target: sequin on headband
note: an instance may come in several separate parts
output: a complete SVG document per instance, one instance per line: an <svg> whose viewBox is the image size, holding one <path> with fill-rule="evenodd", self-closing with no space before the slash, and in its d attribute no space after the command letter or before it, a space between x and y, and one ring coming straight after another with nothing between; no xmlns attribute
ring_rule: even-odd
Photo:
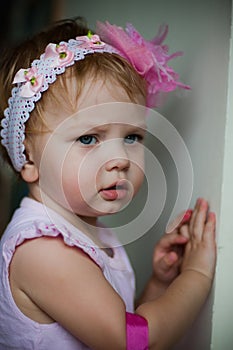
<svg viewBox="0 0 233 350"><path fill-rule="evenodd" d="M94 35L89 32L86 36L77 37L66 42L63 41L58 44L49 43L44 52L39 59L34 60L29 68L19 70L14 77L13 84L17 84L12 88L12 94L8 101L8 106L4 112L4 118L1 123L2 128L1 133L2 138L1 143L6 149L11 160L12 164L16 171L20 172L26 161L24 141L25 139L25 124L29 118L31 113L35 107L35 103L42 97L42 93L48 89L50 84L54 83L58 75L64 73L66 68L85 58L88 55L97 52L101 53L105 52L118 54L128 60L135 70L146 80L147 86L147 106L152 107L156 106L157 97L161 92L166 93L180 87L189 90L189 86L183 84L178 81L178 75L166 63L172 58L181 55L181 51L168 56L168 47L162 44L167 34L167 26L161 27L158 35L150 41L146 41L135 29L132 25L128 24L125 31L120 27L104 23L97 22L97 34Z"/></svg>

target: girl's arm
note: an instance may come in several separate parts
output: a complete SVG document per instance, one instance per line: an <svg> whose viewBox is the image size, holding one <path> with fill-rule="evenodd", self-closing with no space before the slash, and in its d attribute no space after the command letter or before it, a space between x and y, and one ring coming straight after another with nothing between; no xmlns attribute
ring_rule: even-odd
<svg viewBox="0 0 233 350"><path fill-rule="evenodd" d="M181 274L172 282L163 295L153 301L146 302L138 307L136 312L143 316L148 320L151 349L169 349L182 336L192 323L198 314L208 295L212 285L214 275L216 260L215 221L215 216L212 212L207 215L208 207L206 200L200 199L196 205L189 224L182 227L183 234L187 237L189 234L190 238L186 245L183 259L181 267Z"/></svg>
<svg viewBox="0 0 233 350"><path fill-rule="evenodd" d="M197 316L209 293L212 283L210 279L196 271L189 270L181 274L168 288L161 298L159 298L154 301L143 304L138 307L136 311L139 315L143 316L147 319L149 327L149 339L150 349L162 349L160 350L170 349L172 345L176 344L178 341L191 325Z"/></svg>
<svg viewBox="0 0 233 350"><path fill-rule="evenodd" d="M19 286L21 293L28 297L53 320L59 323L72 334L93 349L102 350L108 349L115 350L126 349L126 327L125 304L105 278L100 269L86 254L76 248L66 246L62 239L45 237L28 241L18 247L12 261L11 268L11 279ZM174 344L194 320L205 300L210 290L214 272L215 261L214 218L210 215L205 225L205 220L207 209L199 206L195 210L191 227L192 237L187 244L181 274L171 284L163 295L155 300L142 304L136 309L136 313L147 319L149 328L149 341L150 349L165 349Z"/></svg>

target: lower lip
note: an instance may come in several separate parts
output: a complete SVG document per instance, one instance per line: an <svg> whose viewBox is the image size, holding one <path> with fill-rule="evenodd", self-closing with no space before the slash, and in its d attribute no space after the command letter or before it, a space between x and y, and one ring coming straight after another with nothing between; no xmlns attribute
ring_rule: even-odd
<svg viewBox="0 0 233 350"><path fill-rule="evenodd" d="M127 191L126 189L112 189L108 190L102 190L100 193L103 198L107 200L113 200L111 201L118 199L122 199L126 197Z"/></svg>

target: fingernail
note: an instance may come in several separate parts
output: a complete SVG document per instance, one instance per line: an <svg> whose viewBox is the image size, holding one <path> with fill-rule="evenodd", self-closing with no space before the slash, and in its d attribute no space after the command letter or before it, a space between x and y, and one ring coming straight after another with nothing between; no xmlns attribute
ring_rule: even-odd
<svg viewBox="0 0 233 350"><path fill-rule="evenodd" d="M215 221L216 221L216 214L213 212L209 212L208 215L209 219Z"/></svg>
<svg viewBox="0 0 233 350"><path fill-rule="evenodd" d="M184 215L182 221L182 222L185 221L189 220L191 216L193 211L190 209L191 210L187 210Z"/></svg>
<svg viewBox="0 0 233 350"><path fill-rule="evenodd" d="M200 203L201 208L206 209L208 206L208 204L206 200L202 199Z"/></svg>

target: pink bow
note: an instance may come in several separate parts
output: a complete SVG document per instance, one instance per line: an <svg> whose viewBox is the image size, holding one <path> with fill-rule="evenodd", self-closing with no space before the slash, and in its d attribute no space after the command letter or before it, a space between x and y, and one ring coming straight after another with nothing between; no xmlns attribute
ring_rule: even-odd
<svg viewBox="0 0 233 350"><path fill-rule="evenodd" d="M13 84L22 82L25 83L21 86L20 91L20 96L27 98L29 98L33 96L38 92L40 91L43 84L44 79L43 75L39 75L36 67L32 67L28 69L20 69L16 74L13 81Z"/></svg>
<svg viewBox="0 0 233 350"><path fill-rule="evenodd" d="M80 36L76 37L76 40L82 42L80 46L80 47L85 48L94 48L92 49L100 48L100 49L104 47L105 45L105 43L100 40L99 36L95 34L93 35L89 33L87 36Z"/></svg>
<svg viewBox="0 0 233 350"><path fill-rule="evenodd" d="M45 50L44 59L53 58L53 63L51 63L51 67L59 67L68 66L68 65L73 63L74 61L74 54L72 51L68 50L67 45L66 43L62 44L54 44L52 43L48 44Z"/></svg>

